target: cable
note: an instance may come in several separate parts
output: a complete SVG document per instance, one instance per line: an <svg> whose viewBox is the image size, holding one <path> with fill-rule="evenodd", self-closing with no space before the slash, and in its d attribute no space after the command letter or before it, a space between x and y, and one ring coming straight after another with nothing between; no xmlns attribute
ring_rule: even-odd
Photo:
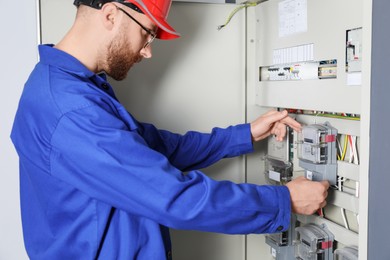
<svg viewBox="0 0 390 260"><path fill-rule="evenodd" d="M348 136L349 143L350 149L350 159L349 161L350 163L359 164L359 159L357 149L357 136Z"/></svg>
<svg viewBox="0 0 390 260"><path fill-rule="evenodd" d="M348 135L349 146L350 148L349 150L350 154L349 163L352 163L354 159L354 151L352 141L352 136Z"/></svg>
<svg viewBox="0 0 390 260"><path fill-rule="evenodd" d="M345 119L357 121L360 121L360 117L353 116L341 115L327 114L324 113L320 114L316 114L319 116L333 118L341 119Z"/></svg>
<svg viewBox="0 0 390 260"><path fill-rule="evenodd" d="M355 164L359 164L359 159L357 147L357 136L354 136L353 139L353 148L354 150Z"/></svg>
<svg viewBox="0 0 390 260"><path fill-rule="evenodd" d="M342 151L341 145L338 137L336 140L337 148L338 146L337 155L337 160L341 160L340 153L341 155Z"/></svg>
<svg viewBox="0 0 390 260"><path fill-rule="evenodd" d="M346 135L344 139L344 144L341 157L341 161L343 161L345 158L346 153L347 149L348 139Z"/></svg>
<svg viewBox="0 0 390 260"><path fill-rule="evenodd" d="M246 1L241 3L240 6L236 7L229 15L226 21L223 25L219 25L217 28L217 30L220 30L226 26L231 20L236 13L242 9L249 7L257 6L259 4L263 2L267 1L269 0L260 0L252 2L250 1Z"/></svg>
<svg viewBox="0 0 390 260"><path fill-rule="evenodd" d="M337 153L337 159L340 161L344 161L347 149L348 140L348 136L346 135L344 139L343 149L341 146L339 139L337 139L338 150L340 151L338 155Z"/></svg>

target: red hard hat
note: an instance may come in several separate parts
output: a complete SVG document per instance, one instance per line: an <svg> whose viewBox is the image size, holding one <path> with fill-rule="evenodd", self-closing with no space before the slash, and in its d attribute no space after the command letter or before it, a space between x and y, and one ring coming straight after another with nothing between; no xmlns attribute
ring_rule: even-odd
<svg viewBox="0 0 390 260"><path fill-rule="evenodd" d="M180 34L178 33L168 24L167 19L172 0L124 0L123 2L131 3L135 5L142 10L142 12L158 26L157 34L156 38L169 40L170 39L174 39L180 37Z"/></svg>

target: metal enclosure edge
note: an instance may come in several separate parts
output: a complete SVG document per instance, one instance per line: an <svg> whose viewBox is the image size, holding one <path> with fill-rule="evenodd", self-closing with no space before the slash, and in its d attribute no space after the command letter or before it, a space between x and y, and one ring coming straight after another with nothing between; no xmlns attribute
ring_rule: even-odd
<svg viewBox="0 0 390 260"><path fill-rule="evenodd" d="M390 31L387 25L390 24L390 18L388 15L390 8L390 2L386 0L372 0L372 25L371 90L370 119L370 142L369 169L368 218L367 259L390 259L390 250L388 250L388 235L390 231L389 218L390 220L390 210L384 202L386 198L390 198L390 192L389 188L390 178L388 163L384 156L390 153L390 146L387 135L390 125L386 115L390 109L390 90L388 86L387 58L390 58Z"/></svg>

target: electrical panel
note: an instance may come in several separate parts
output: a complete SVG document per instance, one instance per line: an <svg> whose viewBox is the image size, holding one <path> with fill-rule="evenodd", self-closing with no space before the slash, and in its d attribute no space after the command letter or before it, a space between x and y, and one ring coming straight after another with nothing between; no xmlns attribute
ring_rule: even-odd
<svg viewBox="0 0 390 260"><path fill-rule="evenodd" d="M264 158L264 174L266 182L275 185L284 185L298 176L303 176L314 181L328 180L331 186L328 191L327 205L311 216L293 216L290 229L283 233L265 235L265 242L269 246L272 259L349 259L358 251L360 227L360 148L361 80L363 52L362 0L328 1L298 0L269 0L256 7L253 48L256 80L253 92L257 106L266 109L288 110L290 115L303 125L300 134L289 129L287 138L280 143L270 136L267 143L267 154Z"/></svg>

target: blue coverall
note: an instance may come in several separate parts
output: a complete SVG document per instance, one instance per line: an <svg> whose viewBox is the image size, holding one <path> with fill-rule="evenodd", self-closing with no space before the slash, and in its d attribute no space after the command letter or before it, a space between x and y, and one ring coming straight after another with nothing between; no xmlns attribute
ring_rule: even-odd
<svg viewBox="0 0 390 260"><path fill-rule="evenodd" d="M289 192L285 186L259 186L251 184L236 184L229 181L215 181L196 170L208 166L221 159L244 154L253 151L249 124L243 124L222 129L214 128L210 134L191 132L181 135L157 129L153 125L139 122L119 103L104 75L97 75L90 71L74 57L49 45L39 45L40 61L35 67L26 84L20 101L11 136L20 159L20 185L22 218L25 246L30 259L143 259L150 260L171 258L171 246L168 228L195 230L233 234L268 233L286 230L289 224L291 209Z"/></svg>

